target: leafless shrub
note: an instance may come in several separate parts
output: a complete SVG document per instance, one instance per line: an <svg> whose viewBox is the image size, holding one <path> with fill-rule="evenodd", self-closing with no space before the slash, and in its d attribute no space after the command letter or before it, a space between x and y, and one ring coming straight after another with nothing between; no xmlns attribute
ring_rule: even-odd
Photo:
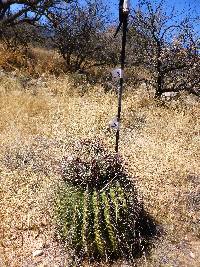
<svg viewBox="0 0 200 267"><path fill-rule="evenodd" d="M67 3L72 1L70 0L63 0L59 1L55 0L30 0L26 1L22 0L14 0L12 1L8 0L4 0L0 2L0 26L1 32L5 26L11 26L24 23L33 24L33 25L38 22L44 16L45 16L47 11L51 8L61 8L61 5L65 5Z"/></svg>
<svg viewBox="0 0 200 267"><path fill-rule="evenodd" d="M132 19L132 32L129 34L133 36L132 43L133 58L137 54L133 64L138 64L150 70L152 74L150 81L156 92L156 97L160 97L163 92L186 90L196 95L199 95L199 89L200 79L199 75L200 65L200 58L198 53L199 45L199 37L195 30L194 25L195 21L189 15L180 21L176 18L180 15L173 7L169 13L163 1L154 1L154 2L147 0L140 2L138 9L135 9ZM138 37L136 41L135 35Z"/></svg>
<svg viewBox="0 0 200 267"><path fill-rule="evenodd" d="M48 17L50 21L48 27L51 28L51 37L54 47L57 49L64 59L68 68L73 70L86 69L93 67L116 63L116 54L107 49L112 37L110 34L106 33L106 24L108 19L106 13L106 7L101 2L93 1L88 1L87 5L83 6L77 3L69 5L66 11L49 12Z"/></svg>

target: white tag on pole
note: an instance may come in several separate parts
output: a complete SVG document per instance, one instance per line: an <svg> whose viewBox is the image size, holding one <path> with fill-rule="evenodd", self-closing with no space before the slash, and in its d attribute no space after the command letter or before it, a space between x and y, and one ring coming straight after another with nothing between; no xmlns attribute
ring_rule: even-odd
<svg viewBox="0 0 200 267"><path fill-rule="evenodd" d="M110 128L117 130L119 129L119 121L118 123L116 116L112 121L111 120L109 124Z"/></svg>
<svg viewBox="0 0 200 267"><path fill-rule="evenodd" d="M130 0L124 0L123 5L123 12L128 13L129 13L130 9Z"/></svg>
<svg viewBox="0 0 200 267"><path fill-rule="evenodd" d="M111 72L112 74L113 79L116 80L120 80L118 79L123 78L123 70L122 72L121 68L117 68L119 69L116 69Z"/></svg>

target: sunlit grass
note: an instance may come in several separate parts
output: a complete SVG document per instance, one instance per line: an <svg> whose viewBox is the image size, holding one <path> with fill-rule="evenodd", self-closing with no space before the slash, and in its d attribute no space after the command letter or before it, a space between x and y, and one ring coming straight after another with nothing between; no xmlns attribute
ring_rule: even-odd
<svg viewBox="0 0 200 267"><path fill-rule="evenodd" d="M83 95L79 88L73 88L69 77L58 78L52 77L46 77L46 85L41 84L24 89L17 77L15 78L3 77L1 81L0 88L0 199L0 259L4 266L23 266L35 248L33 235L45 234L48 243L53 238L55 222L52 217L53 198L56 187L61 183L60 172L60 164L63 157L74 152L70 144L76 140L85 138L94 139L101 138L110 150L114 151L115 134L108 129L109 121L116 115L117 95L113 92L105 93L102 87L93 87ZM161 102L156 101L142 88L133 91L130 87L124 94L123 100L122 123L120 142L120 152L126 162L129 173L136 178L136 185L138 194L143 201L145 209L163 226L165 242L178 244L182 240L191 240L191 250L195 252L198 246L197 241L199 237L199 212L194 200L190 205L191 197L199 192L199 123L200 113L199 100L192 96L184 94L178 99L163 105ZM141 261L138 266L161 266L161 253L159 248L164 251L164 243L159 243L158 248L153 251L151 256ZM169 254L172 259L176 258L183 262L183 266L198 266L199 257L197 252L194 259L177 252ZM54 266L50 261L47 266Z"/></svg>

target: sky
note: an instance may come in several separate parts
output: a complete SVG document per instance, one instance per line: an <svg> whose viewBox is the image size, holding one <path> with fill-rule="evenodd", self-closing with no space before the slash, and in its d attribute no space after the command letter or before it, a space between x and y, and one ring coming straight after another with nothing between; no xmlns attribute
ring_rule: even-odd
<svg viewBox="0 0 200 267"><path fill-rule="evenodd" d="M199 16L200 18L200 0L164 0L166 5L166 10L167 8L170 12L170 8L171 8L174 6L178 12L185 10L185 11L191 9L191 12L192 16ZM109 6L109 9L111 13L112 19L117 21L118 19L118 10L119 0L101 0ZM137 6L138 0L130 0L131 6L133 8ZM200 23L194 28L196 28L199 33L200 31ZM86 1L84 0L78 0L83 3ZM155 1L155 0L152 0L152 2Z"/></svg>
<svg viewBox="0 0 200 267"><path fill-rule="evenodd" d="M188 14L187 10L191 10L190 12L192 16L200 16L200 0L165 0L166 9L170 11L173 6L174 6L177 11L181 13L184 9L185 13L185 15L189 15ZM105 1L109 6L111 12L113 17L114 18L118 19L118 8L119 0L108 0L110 1ZM137 6L138 0L130 0L131 6L133 8ZM196 25L195 28L199 33L200 31L200 23ZM153 0L152 1L153 3Z"/></svg>
<svg viewBox="0 0 200 267"><path fill-rule="evenodd" d="M188 9L190 7L200 15L200 0L165 0L166 6L168 6L169 7L174 5L178 10ZM110 6L111 7L111 11L117 14L118 10L118 5L119 1L117 0L108 0L110 1L106 1ZM136 0L130 0L131 3L131 7L135 7L137 5L138 1Z"/></svg>

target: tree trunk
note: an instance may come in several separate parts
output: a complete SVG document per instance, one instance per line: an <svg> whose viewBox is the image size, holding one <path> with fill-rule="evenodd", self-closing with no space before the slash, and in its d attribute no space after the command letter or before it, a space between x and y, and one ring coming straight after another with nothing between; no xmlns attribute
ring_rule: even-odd
<svg viewBox="0 0 200 267"><path fill-rule="evenodd" d="M156 88L155 97L157 98L161 97L163 91L164 77L162 70L161 53L161 44L158 39L157 41L156 39L157 43L157 60L156 69L157 73Z"/></svg>
<svg viewBox="0 0 200 267"><path fill-rule="evenodd" d="M160 73L158 73L158 75L156 83L156 90L155 97L157 98L161 97L163 90L163 75Z"/></svg>
<svg viewBox="0 0 200 267"><path fill-rule="evenodd" d="M71 62L71 55L72 54L68 53L65 59L68 67L70 66Z"/></svg>

